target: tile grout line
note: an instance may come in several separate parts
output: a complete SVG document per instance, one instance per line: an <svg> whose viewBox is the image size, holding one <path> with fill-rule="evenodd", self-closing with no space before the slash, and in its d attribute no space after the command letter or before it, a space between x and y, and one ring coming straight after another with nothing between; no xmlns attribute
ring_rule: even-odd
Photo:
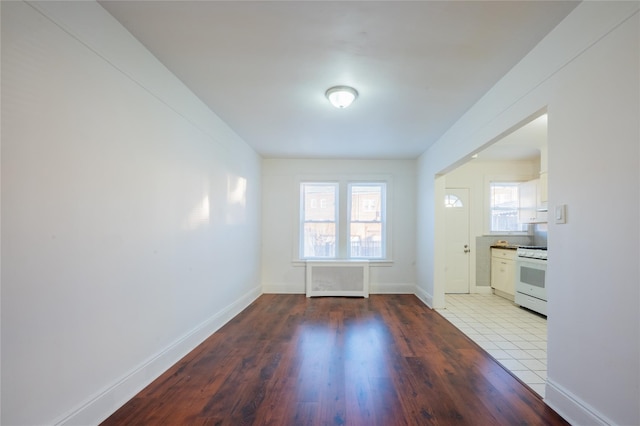
<svg viewBox="0 0 640 426"><path fill-rule="evenodd" d="M448 294L447 299L447 307L443 309L437 309L445 318L481 347L502 365L544 398L547 369L547 345L546 320L516 306L512 302L495 295L461 294ZM545 368L531 369L528 365Z"/></svg>

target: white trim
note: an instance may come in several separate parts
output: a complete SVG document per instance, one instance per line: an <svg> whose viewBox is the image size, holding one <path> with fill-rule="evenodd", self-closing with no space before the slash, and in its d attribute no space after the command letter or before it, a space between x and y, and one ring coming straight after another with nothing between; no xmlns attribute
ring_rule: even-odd
<svg viewBox="0 0 640 426"><path fill-rule="evenodd" d="M547 379L544 402L553 409L571 424L580 425L612 425L616 423L597 411L597 410L563 387L550 379Z"/></svg>
<svg viewBox="0 0 640 426"><path fill-rule="evenodd" d="M390 267L394 265L394 260L392 259L368 259L370 267Z"/></svg>
<svg viewBox="0 0 640 426"><path fill-rule="evenodd" d="M370 294L416 294L416 287L415 283L370 283Z"/></svg>
<svg viewBox="0 0 640 426"><path fill-rule="evenodd" d="M368 261L370 267L390 267L394 265L394 259L371 259L355 258L351 259L337 258L335 259L308 259L310 261L333 261L337 262L360 261ZM306 267L307 259L294 259L292 262L292 266L297 267Z"/></svg>
<svg viewBox="0 0 640 426"><path fill-rule="evenodd" d="M432 309L433 309L433 296L428 293L427 292L427 291L418 286L416 286L416 288L415 295L427 306Z"/></svg>
<svg viewBox="0 0 640 426"><path fill-rule="evenodd" d="M417 294L415 283L378 283L370 282L369 294ZM298 285L285 284L271 283L269 284L263 284L262 290L264 294L306 294L304 282ZM376 266L371 264L370 263L369 267Z"/></svg>
<svg viewBox="0 0 640 426"><path fill-rule="evenodd" d="M306 292L305 283L300 283L299 285L285 284L263 284L262 288L263 294L305 294Z"/></svg>
<svg viewBox="0 0 640 426"><path fill-rule="evenodd" d="M163 350L149 358L141 364L106 388L89 398L82 404L56 419L53 423L57 425L90 424L97 424L104 420L182 358L256 300L262 293L261 288L257 287L215 314L190 331Z"/></svg>
<svg viewBox="0 0 640 426"><path fill-rule="evenodd" d="M492 288L493 287L487 286L473 286L470 291L471 293L480 294L491 294L493 293Z"/></svg>
<svg viewBox="0 0 640 426"><path fill-rule="evenodd" d="M339 236L341 235L342 223L345 219L341 215L341 211L340 206L342 205L341 194L341 182L332 180L330 181L301 181L299 184L299 198L298 241L296 246L298 258L304 256L304 247L305 243L304 232L306 212L305 199L305 186L313 187L326 186L333 188L334 212L334 218L333 223L329 220L322 222L334 224L334 255L338 255L341 251Z"/></svg>
<svg viewBox="0 0 640 426"><path fill-rule="evenodd" d="M336 242L336 258L309 258L308 260L342 261L347 260L367 260L371 262L392 262L393 252L393 232L392 228L393 218L393 175L389 174L361 173L313 173L309 174L296 174L294 181L298 202L296 216L298 220L293 224L293 237L292 254L293 262L304 262L308 259L300 259L300 246L302 242L301 227L301 183L336 183L338 187L336 226L336 230L338 238ZM375 184L377 183L385 184L384 193L384 207L385 215L383 223L384 240L385 244L384 252L385 258L376 259L372 258L361 258L345 259L347 252L347 213L347 207L340 206L348 206L348 184Z"/></svg>
<svg viewBox="0 0 640 426"><path fill-rule="evenodd" d="M386 181L365 182L349 180L346 186L346 216L345 225L346 229L344 241L342 241L346 246L343 252L346 253L349 259L378 260L387 260L387 231L388 226L386 214L387 206L386 194L387 192L387 185ZM353 191L354 186L379 188L380 192L380 218L379 222L381 227L381 252L382 256L379 258L356 257L351 254L352 245L350 239L352 227Z"/></svg>

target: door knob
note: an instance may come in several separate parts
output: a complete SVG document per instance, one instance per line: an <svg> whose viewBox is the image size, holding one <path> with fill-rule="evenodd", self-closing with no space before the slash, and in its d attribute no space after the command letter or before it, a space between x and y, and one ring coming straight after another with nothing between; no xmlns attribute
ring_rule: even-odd
<svg viewBox="0 0 640 426"><path fill-rule="evenodd" d="M464 253L469 253L470 251L470 249L469 249L467 244L465 244L464 247Z"/></svg>

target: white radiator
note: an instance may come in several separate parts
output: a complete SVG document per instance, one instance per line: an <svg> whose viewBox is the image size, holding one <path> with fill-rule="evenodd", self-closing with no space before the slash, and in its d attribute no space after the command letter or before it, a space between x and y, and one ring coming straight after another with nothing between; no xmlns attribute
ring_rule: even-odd
<svg viewBox="0 0 640 426"><path fill-rule="evenodd" d="M306 297L321 296L356 296L368 298L369 294L369 261L306 261Z"/></svg>

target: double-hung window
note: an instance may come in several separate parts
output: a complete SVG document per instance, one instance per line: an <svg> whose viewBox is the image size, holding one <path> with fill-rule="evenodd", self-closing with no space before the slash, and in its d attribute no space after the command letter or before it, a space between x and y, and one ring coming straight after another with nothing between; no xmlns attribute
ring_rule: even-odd
<svg viewBox="0 0 640 426"><path fill-rule="evenodd" d="M490 182L490 214L491 220L490 227L490 231L494 233L499 233L522 232L526 230L525 225L518 223L519 205L519 182Z"/></svg>
<svg viewBox="0 0 640 426"><path fill-rule="evenodd" d="M380 259L384 257L385 241L384 225L385 205L385 183L358 184L348 184L349 216L348 230L349 238L349 250L348 254L350 258L365 258Z"/></svg>
<svg viewBox="0 0 640 426"><path fill-rule="evenodd" d="M386 246L386 182L303 182L300 186L300 222L299 257L305 259L385 259L387 253Z"/></svg>
<svg viewBox="0 0 640 426"><path fill-rule="evenodd" d="M335 258L336 252L338 210L338 183L302 183L301 188L301 257L306 258Z"/></svg>

